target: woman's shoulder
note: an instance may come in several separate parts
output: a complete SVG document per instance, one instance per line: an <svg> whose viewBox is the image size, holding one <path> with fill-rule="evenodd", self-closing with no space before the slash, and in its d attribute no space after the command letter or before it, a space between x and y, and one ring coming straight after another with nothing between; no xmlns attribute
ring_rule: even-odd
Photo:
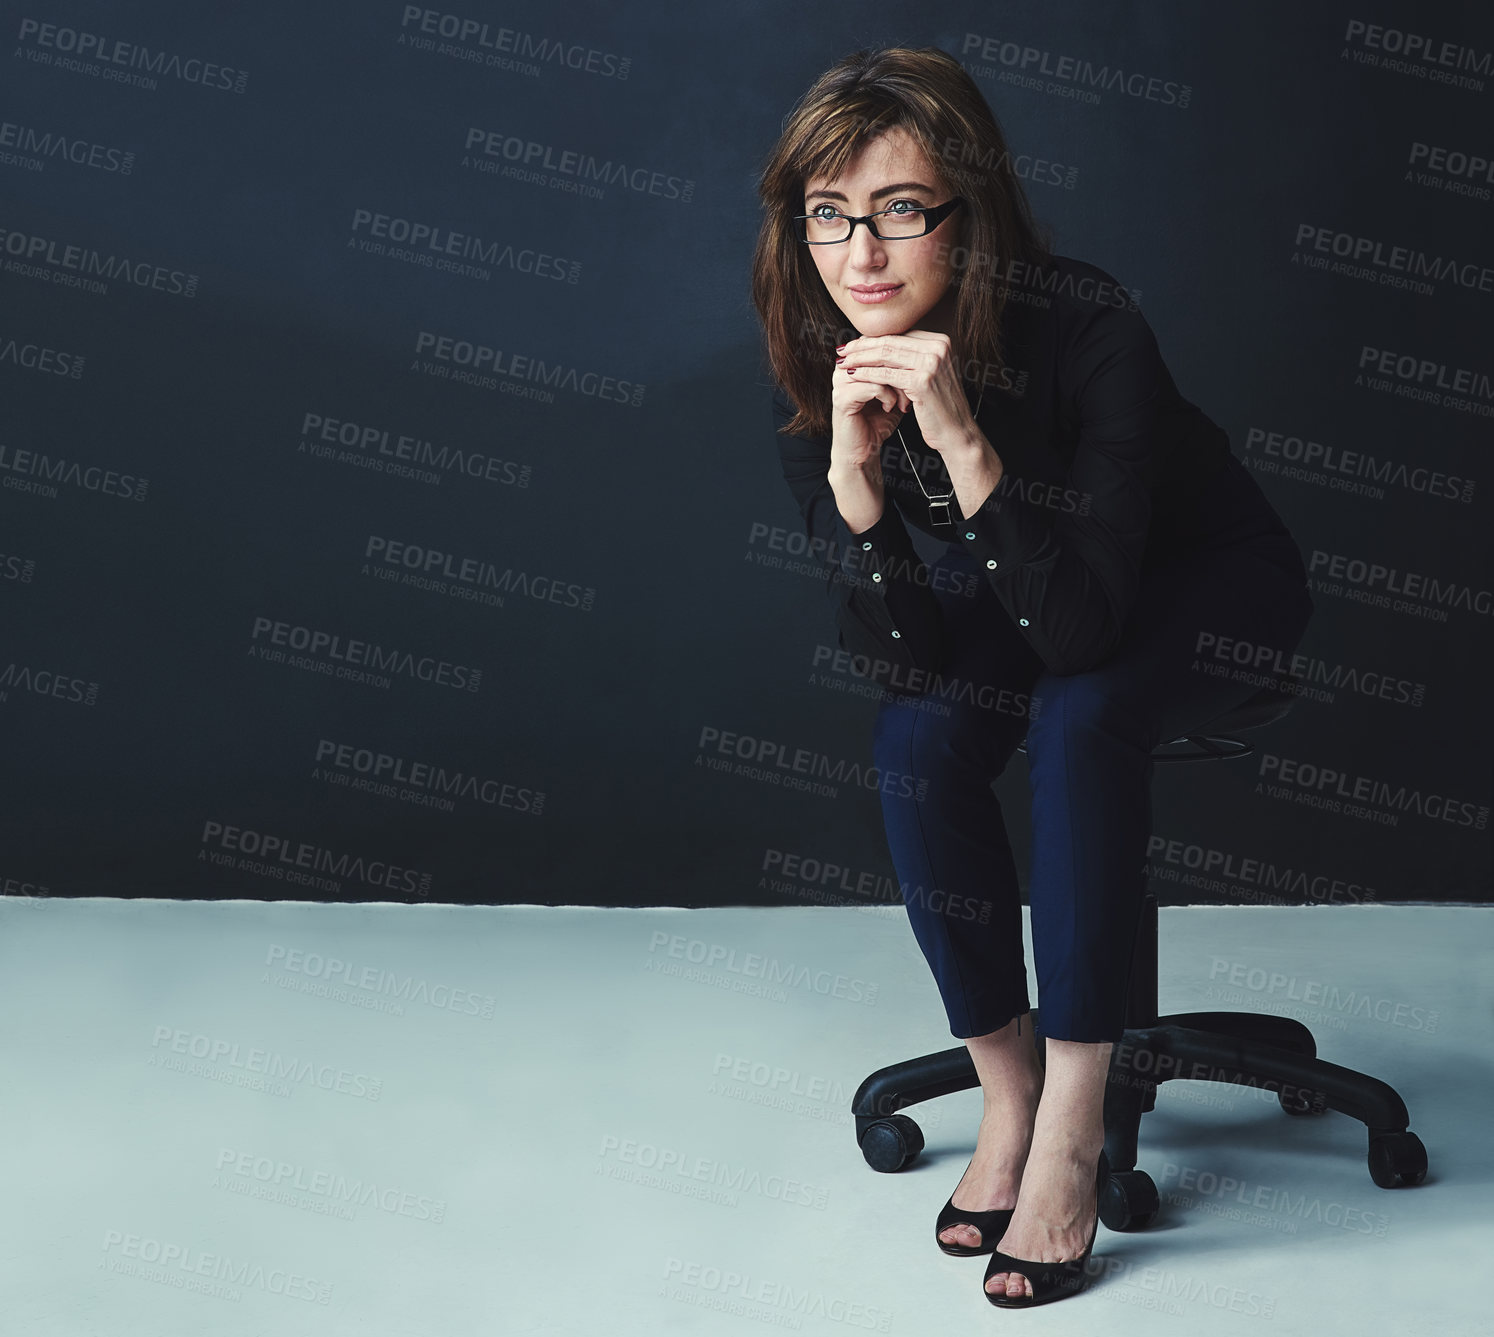
<svg viewBox="0 0 1494 1337"><path fill-rule="evenodd" d="M1111 310L1140 313L1140 290L1128 287L1109 271L1092 262L1075 257L1052 254L1035 275L1034 285L1065 314L1084 315Z"/></svg>
<svg viewBox="0 0 1494 1337"><path fill-rule="evenodd" d="M1114 274L1098 264L1074 257L1054 255L1041 272L1051 324L1048 346L1058 390L1064 397L1089 404L1092 411L1102 416L1111 398L1130 400L1151 397L1166 378L1156 337L1140 306L1140 290L1126 287Z"/></svg>
<svg viewBox="0 0 1494 1337"><path fill-rule="evenodd" d="M1153 342L1153 334L1139 304L1140 290L1126 287L1117 276L1096 263L1072 256L1050 253L1024 270L1013 270L1007 287L1003 326L1014 349L1029 344L1037 358L1057 360L1061 380L1068 380L1065 371L1086 368L1123 348L1138 349Z"/></svg>

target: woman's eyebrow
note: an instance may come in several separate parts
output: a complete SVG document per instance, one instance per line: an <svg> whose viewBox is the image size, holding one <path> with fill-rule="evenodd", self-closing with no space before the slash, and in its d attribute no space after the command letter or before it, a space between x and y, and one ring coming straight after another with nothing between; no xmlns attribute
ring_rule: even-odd
<svg viewBox="0 0 1494 1337"><path fill-rule="evenodd" d="M875 200L880 197L904 191L920 191L926 194L933 194L932 188L920 182L906 182L883 187L870 193L869 199ZM825 189L821 189L809 193L806 197L806 201L819 197L845 202L847 197L840 192Z"/></svg>

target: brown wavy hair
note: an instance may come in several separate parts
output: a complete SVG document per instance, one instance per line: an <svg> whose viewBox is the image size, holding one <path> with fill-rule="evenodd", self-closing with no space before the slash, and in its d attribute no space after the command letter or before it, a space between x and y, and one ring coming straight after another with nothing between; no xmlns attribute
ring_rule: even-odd
<svg viewBox="0 0 1494 1337"><path fill-rule="evenodd" d="M825 435L829 430L834 346L857 333L829 296L792 216L803 213L805 184L811 177L837 177L864 145L894 127L903 126L921 146L941 186L968 202L947 221L962 223L962 245L954 254L957 297L953 342L963 366L985 366L981 380L990 385L990 369L1002 368L1001 319L1007 299L1006 285L994 282L994 270L1012 260L1040 266L1052 255L1051 233L1035 220L1009 154L1002 129L977 86L957 60L938 48L856 50L822 74L791 109L757 182L764 215L753 256L752 299L762 326L771 374L798 408L785 433Z"/></svg>

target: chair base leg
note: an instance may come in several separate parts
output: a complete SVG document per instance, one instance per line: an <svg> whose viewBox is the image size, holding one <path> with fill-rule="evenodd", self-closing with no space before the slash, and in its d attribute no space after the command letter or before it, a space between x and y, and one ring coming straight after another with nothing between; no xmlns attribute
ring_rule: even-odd
<svg viewBox="0 0 1494 1337"><path fill-rule="evenodd" d="M1336 1110L1365 1124L1369 1142L1368 1163L1373 1182L1385 1188L1419 1185L1428 1171L1425 1148L1409 1127L1409 1114L1399 1094L1383 1080L1319 1059L1310 1030L1294 1019L1250 1013L1202 1012L1161 1016L1154 1025L1127 1029L1113 1049L1104 1103L1105 1149L1113 1175L1101 1216L1112 1230L1132 1228L1148 1223L1155 1212L1150 1178L1136 1168L1141 1115L1154 1108L1156 1087L1168 1080L1208 1081L1250 1087L1273 1093L1285 1114L1307 1115ZM915 1122L899 1109L979 1084L968 1050L963 1045L882 1068L863 1080L852 1103L858 1141L869 1164L882 1171L902 1170L922 1150L923 1140Z"/></svg>

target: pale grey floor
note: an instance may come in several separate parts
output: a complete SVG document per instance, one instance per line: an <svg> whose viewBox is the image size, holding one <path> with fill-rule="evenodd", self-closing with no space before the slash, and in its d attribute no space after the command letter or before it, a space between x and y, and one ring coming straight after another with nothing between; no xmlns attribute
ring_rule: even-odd
<svg viewBox="0 0 1494 1337"><path fill-rule="evenodd" d="M1367 1175L1362 1127L1341 1115L1289 1120L1269 1099L1201 1082L1167 1084L1143 1124L1142 1166L1164 1183L1165 1217L1147 1232L1098 1234L1109 1275L1083 1294L1017 1318L988 1307L979 1290L986 1260L946 1258L932 1244L933 1218L968 1162L980 1101L974 1090L912 1108L929 1145L913 1169L885 1176L864 1166L850 1129L849 1100L868 1071L955 1043L903 912L802 908L709 911L365 906L5 898L1 903L5 1210L0 1215L0 1330L29 1337L233 1334L574 1334L803 1332L925 1334L994 1330L1284 1334L1487 1333L1494 1047L1494 910L1480 907L1198 908L1162 910L1162 1011L1281 1006L1313 1025L1323 1057L1372 1072L1399 1087L1432 1162L1423 1187L1384 1192ZM334 987L314 954L350 963Z"/></svg>

